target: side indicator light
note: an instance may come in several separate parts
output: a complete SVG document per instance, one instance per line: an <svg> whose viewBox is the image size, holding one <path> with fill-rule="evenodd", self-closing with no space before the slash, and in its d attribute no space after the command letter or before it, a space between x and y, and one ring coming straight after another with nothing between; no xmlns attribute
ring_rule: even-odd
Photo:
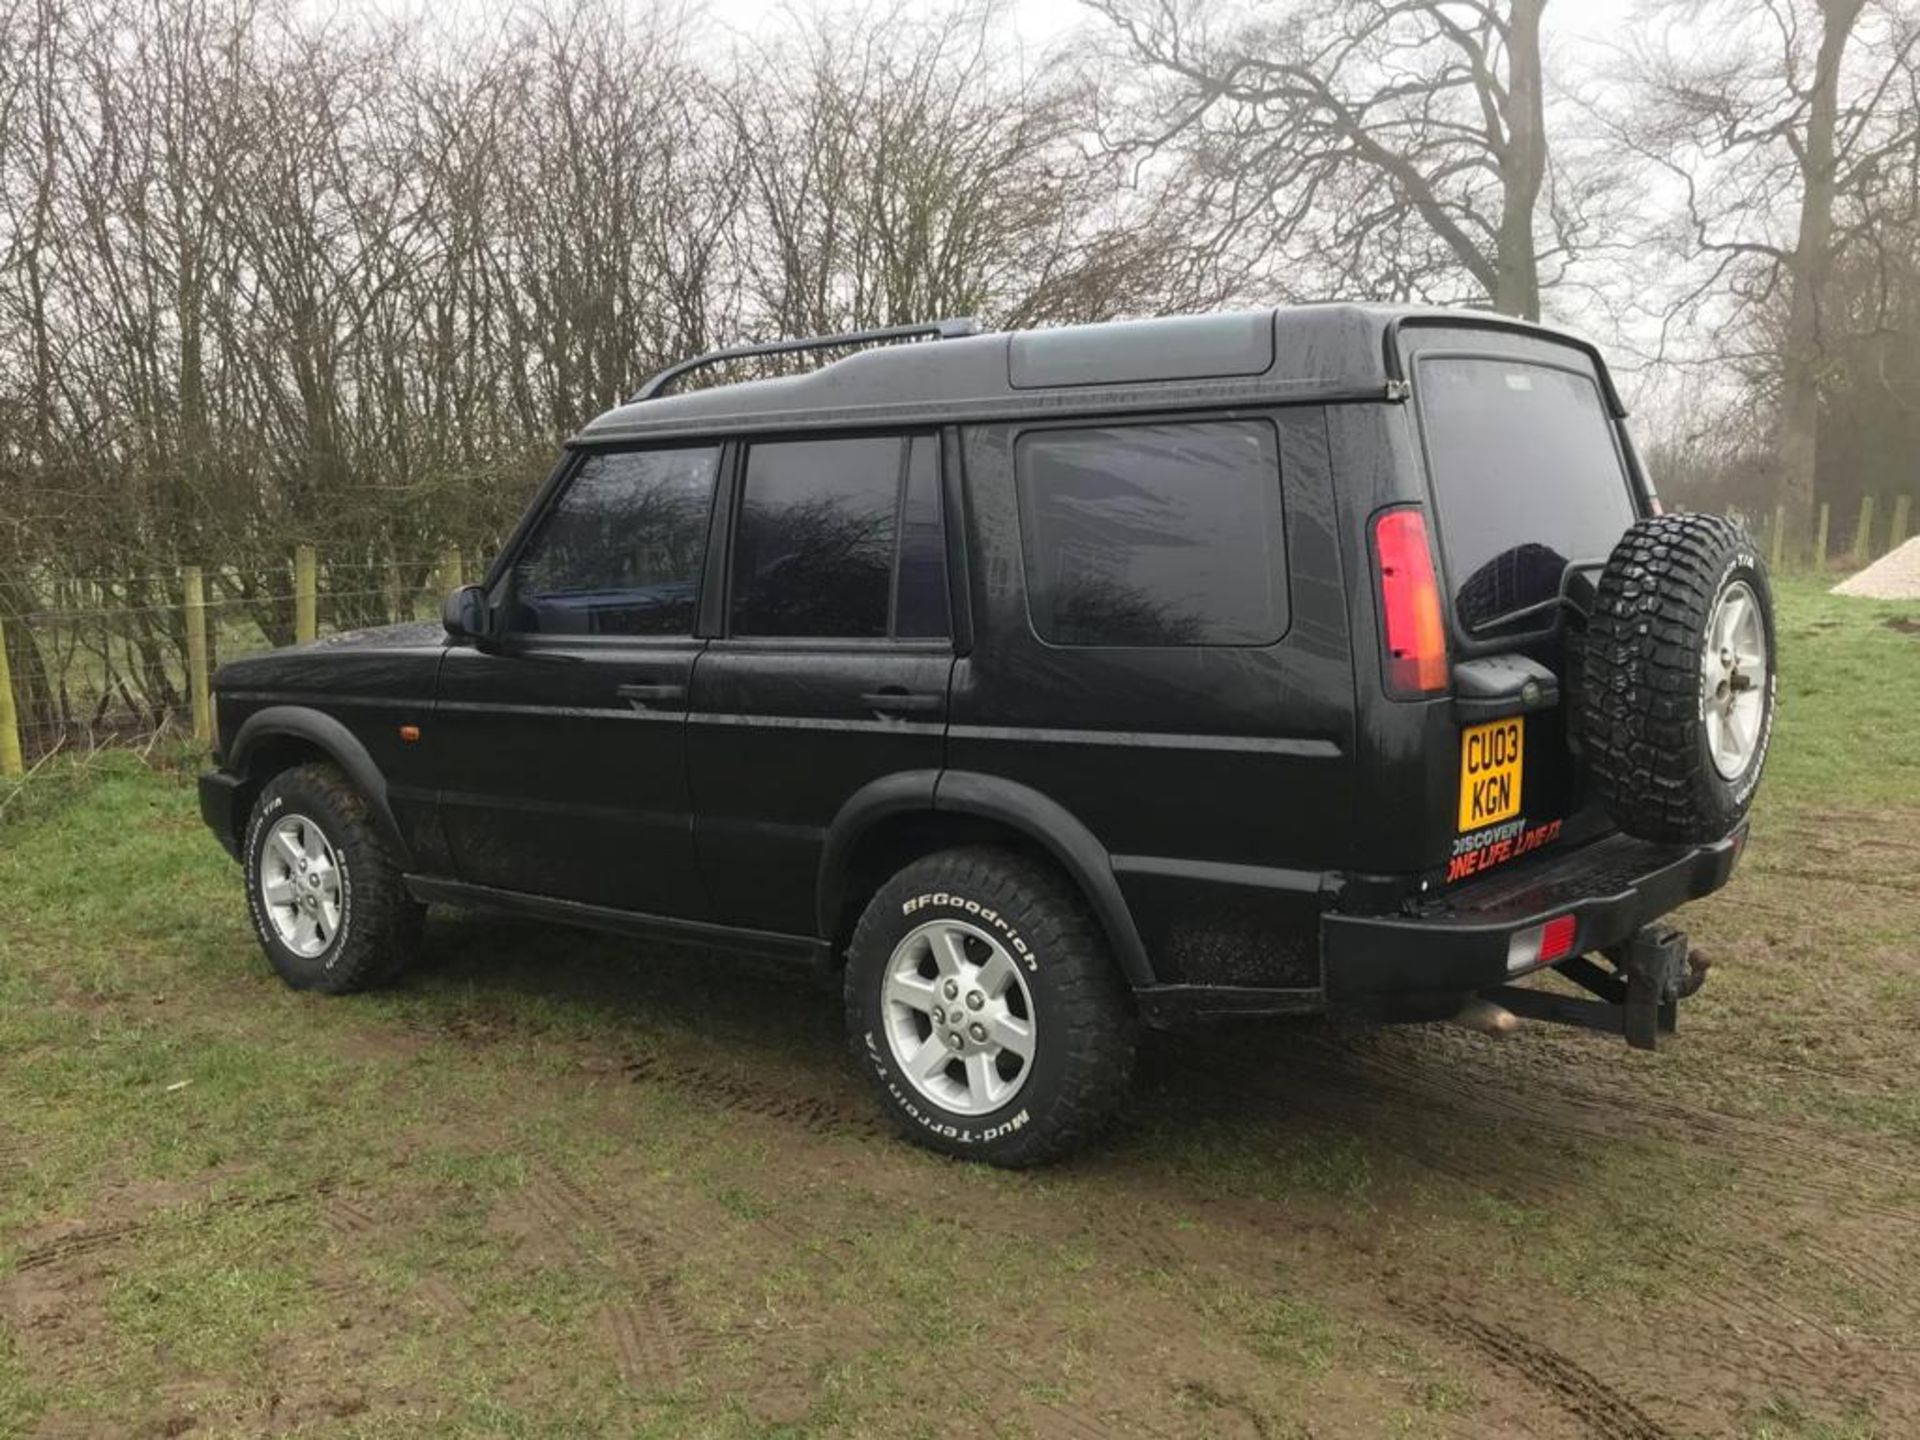
<svg viewBox="0 0 1920 1440"><path fill-rule="evenodd" d="M403 724L398 728L399 738L405 743L415 743L421 739L421 730L419 726L411 724Z"/></svg>

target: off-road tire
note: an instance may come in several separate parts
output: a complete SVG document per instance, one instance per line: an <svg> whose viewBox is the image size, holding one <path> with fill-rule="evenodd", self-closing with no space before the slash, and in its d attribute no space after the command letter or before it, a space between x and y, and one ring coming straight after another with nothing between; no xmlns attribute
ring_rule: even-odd
<svg viewBox="0 0 1920 1440"><path fill-rule="evenodd" d="M1728 834L1745 816L1759 782L1770 741L1777 671L1774 618L1767 570L1754 543L1742 528L1721 516L1676 514L1640 519L1621 538L1601 575L1584 645L1584 678L1579 690L1581 731L1591 784L1617 824L1629 834L1650 840L1695 843L1714 841ZM1705 720L1707 697L1703 663L1706 629L1721 594L1743 582L1758 601L1767 661L1757 742L1743 771L1723 777L1713 761Z"/></svg>
<svg viewBox="0 0 1920 1440"><path fill-rule="evenodd" d="M252 808L243 849L249 912L259 943L276 971L290 988L337 995L370 988L393 978L416 953L425 909L406 893L400 868L362 798L339 770L326 763L310 763L278 773L265 784ZM332 938L318 954L306 957L284 943L263 905L261 879L262 852L277 818L289 814L303 815L319 827L334 850L340 881L340 921Z"/></svg>
<svg viewBox="0 0 1920 1440"><path fill-rule="evenodd" d="M1137 1025L1126 986L1098 925L1078 891L1052 866L1009 849L972 845L932 854L905 867L877 891L858 922L848 953L844 991L850 1045L856 1064L873 1078L878 1099L905 1137L936 1151L1011 1168L1048 1164L1084 1147L1112 1120L1125 1096L1135 1056ZM1033 1004L1034 1048L1030 1073L1017 1093L1001 1108L978 1116L944 1111L917 1091L895 1060L884 1031L882 991L890 959L907 934L930 921L951 918L994 934L1019 966Z"/></svg>

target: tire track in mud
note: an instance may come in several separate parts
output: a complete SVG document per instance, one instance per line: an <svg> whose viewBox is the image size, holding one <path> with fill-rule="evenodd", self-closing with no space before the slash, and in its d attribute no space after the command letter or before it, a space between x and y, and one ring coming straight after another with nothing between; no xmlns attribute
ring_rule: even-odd
<svg viewBox="0 0 1920 1440"><path fill-rule="evenodd" d="M625 1062L623 1072L635 1083L656 1083L686 1092L721 1109L767 1119L815 1135L875 1139L893 1135L893 1129L882 1118L827 1094L791 1093L695 1062L668 1059L650 1051Z"/></svg>
<svg viewBox="0 0 1920 1440"><path fill-rule="evenodd" d="M1920 1320L1920 1292L1887 1254L1920 1249L1920 1206L1905 1208L1861 1195L1863 1185L1892 1191L1909 1182L1908 1171L1822 1127L1788 1125L1697 1108L1634 1093L1614 1098L1526 1068L1518 1083L1482 1086L1403 1060L1381 1068L1393 1077L1376 1107L1396 1117L1396 1142L1416 1160L1473 1188L1524 1198L1549 1210L1564 1199L1565 1177L1559 1163L1541 1164L1541 1140L1571 1161L1595 1141L1680 1143L1739 1168L1739 1180L1714 1195L1718 1234L1685 1242L1722 1258L1727 1287L1718 1292L1733 1316L1743 1314L1764 1327L1764 1343L1822 1368L1837 1349L1851 1348L1848 1336L1780 1297L1775 1267L1755 1264L1754 1247L1772 1236L1781 1254L1845 1278L1891 1330L1910 1331ZM1400 1124L1410 1109L1410 1091L1428 1086L1452 1098L1428 1112L1444 1122L1476 1124L1492 1113L1530 1142L1524 1155L1510 1146L1447 1148L1442 1127ZM1848 1227L1860 1236L1857 1244L1844 1243Z"/></svg>
<svg viewBox="0 0 1920 1440"><path fill-rule="evenodd" d="M1311 1118L1311 1123L1364 1136L1471 1190L1518 1198L1551 1213L1579 1188L1583 1146L1650 1139L1708 1150L1740 1170L1737 1182L1714 1197L1716 1232L1702 1237L1676 1228L1673 1243L1717 1260L1718 1280L1679 1301L1699 1318L1692 1344L1704 1355L1725 1355L1716 1345L1736 1343L1744 1375L1792 1373L1815 1392L1829 1390L1843 1373L1869 1384L1896 1382L1913 1371L1916 1348L1900 1340L1920 1317L1920 1297L1896 1258L1920 1236L1920 1213L1860 1195L1863 1184L1895 1188L1906 1172L1822 1130L1697 1110L1676 1103L1583 1089L1519 1057L1474 1068L1491 1072L1477 1083L1468 1067L1421 1061L1388 1044L1359 1053L1314 1038L1277 1078L1251 1072L1230 1057L1213 1064L1175 1053L1168 1067L1199 1095L1231 1086ZM1879 1339L1825 1322L1780 1282L1788 1264L1846 1278L1878 1317ZM1245 1117L1246 1101L1222 1094L1220 1109Z"/></svg>
<svg viewBox="0 0 1920 1440"><path fill-rule="evenodd" d="M1231 1059L1212 1065L1178 1052L1161 1059L1184 1083L1181 1099L1214 1097L1218 1111L1245 1118L1250 1097L1318 1123L1334 1122L1359 1135L1377 1135L1430 1170L1507 1197L1547 1205L1564 1194L1567 1175L1557 1156L1541 1162L1548 1146L1575 1157L1596 1142L1662 1141L1681 1144L1766 1176L1767 1216L1780 1214L1782 1202L1802 1200L1832 1215L1920 1236L1920 1204L1910 1209L1861 1196L1863 1183L1893 1190L1909 1184L1912 1171L1878 1149L1840 1139L1824 1127L1789 1125L1688 1106L1635 1092L1617 1094L1580 1087L1521 1056L1486 1064L1484 1081L1461 1073L1470 1067L1410 1059L1388 1044L1361 1053L1309 1037L1279 1076ZM1525 1154L1499 1141L1526 1138ZM1739 1205L1749 1192L1737 1189L1731 1198Z"/></svg>
<svg viewBox="0 0 1920 1440"><path fill-rule="evenodd" d="M1336 1248L1347 1260L1340 1283L1361 1285L1385 1303L1399 1327L1410 1328L1454 1350L1470 1350L1536 1392L1597 1440L1671 1440L1672 1433L1651 1418L1631 1397L1540 1339L1474 1314L1467 1300L1421 1290L1418 1284L1385 1264L1337 1224L1302 1224L1290 1219L1287 1226L1293 1238L1310 1235L1316 1246ZM1097 1210L1087 1215L1087 1233L1106 1245L1170 1271L1191 1264L1191 1258L1162 1227L1146 1224L1138 1217L1100 1215ZM1237 1272L1250 1273L1257 1256L1266 1250L1262 1229L1235 1225L1235 1238L1250 1252L1227 1263ZM1258 1425L1256 1412L1245 1412Z"/></svg>
<svg viewBox="0 0 1920 1440"><path fill-rule="evenodd" d="M1406 1319L1454 1347L1471 1349L1530 1385L1599 1440L1667 1440L1667 1434L1636 1403L1561 1353L1457 1306L1433 1301L1399 1301L1389 1292L1402 1282L1379 1276L1374 1282ZM851 1116L846 1108L821 1097L792 1095L695 1064L672 1063L644 1054L625 1067L630 1078L686 1088L726 1109L793 1124L809 1133L865 1138L892 1137L893 1129L877 1117ZM1140 1218L1103 1217L1092 1233L1107 1255L1130 1255L1147 1268L1171 1272L1189 1259L1167 1227L1148 1224ZM1315 1111L1334 1110L1350 1122L1376 1119L1383 1114L1409 1115L1408 1101L1420 1097L1390 1083L1371 1085L1363 1096L1333 1082L1331 1070L1319 1093L1339 1097L1335 1104ZM1051 1440L1104 1440L1114 1429L1074 1406L1035 1399L1034 1432ZM1033 1392L1056 1382L1036 1366L1016 1364L1006 1367ZM1182 1065L1188 1085L1218 1086L1227 1073ZM755 1222L792 1243L802 1240L801 1232L785 1220L768 1217ZM807 1253L807 1261L844 1272L849 1260L814 1246ZM1431 1133L1416 1114L1399 1138L1415 1145ZM1146 1337L1154 1334L1149 1326L1120 1312L1113 1323ZM1454 1166L1455 1177L1470 1186L1486 1178L1486 1170ZM1163 1435L1132 1412L1125 1421L1137 1434ZM1431 1098L1413 1109L1448 1114L1458 1109ZM1584 1131L1568 1131L1568 1138L1592 1138ZM1300 1092L1289 1089L1285 1098L1297 1102ZM1454 1088L1471 1098L1476 1092L1465 1086ZM1417 1067L1407 1067L1408 1078L1419 1078ZM1438 1157L1438 1146L1424 1145Z"/></svg>
<svg viewBox="0 0 1920 1440"><path fill-rule="evenodd" d="M128 1243L170 1222L194 1228L210 1224L223 1214L269 1209L301 1201L326 1192L324 1185L273 1193L265 1196L232 1196L188 1205L164 1208L139 1218L79 1229L22 1252L15 1261L15 1273L28 1273L65 1264Z"/></svg>
<svg viewBox="0 0 1920 1440"><path fill-rule="evenodd" d="M1487 1320L1438 1297L1388 1296L1389 1303L1427 1332L1477 1352L1499 1368L1550 1397L1597 1440L1670 1440L1671 1433L1626 1396L1573 1360L1532 1337Z"/></svg>
<svg viewBox="0 0 1920 1440"><path fill-rule="evenodd" d="M604 1306L595 1325L623 1380L638 1390L672 1390L685 1383L689 1370L708 1346L710 1337L692 1321L680 1299L677 1282L654 1227L649 1229L550 1162L538 1161L518 1196L531 1213L545 1221L580 1261L610 1270L632 1295ZM604 1260L576 1238L582 1228L597 1231L606 1237L612 1254Z"/></svg>
<svg viewBox="0 0 1920 1440"><path fill-rule="evenodd" d="M319 1192L324 1197L323 1221L329 1229L342 1238L351 1238L371 1234L381 1228L378 1219L351 1197L328 1186Z"/></svg>

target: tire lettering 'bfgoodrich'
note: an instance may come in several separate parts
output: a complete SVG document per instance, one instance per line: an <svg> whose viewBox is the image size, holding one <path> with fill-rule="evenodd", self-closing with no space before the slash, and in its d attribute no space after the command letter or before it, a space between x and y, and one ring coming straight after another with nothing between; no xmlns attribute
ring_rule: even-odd
<svg viewBox="0 0 1920 1440"><path fill-rule="evenodd" d="M1029 971L1037 970L1038 962L1025 941L996 911L973 900L944 892L934 892L904 900L901 907L902 915L909 916L928 906L953 907L961 910L971 918L1000 930L1003 941Z"/></svg>

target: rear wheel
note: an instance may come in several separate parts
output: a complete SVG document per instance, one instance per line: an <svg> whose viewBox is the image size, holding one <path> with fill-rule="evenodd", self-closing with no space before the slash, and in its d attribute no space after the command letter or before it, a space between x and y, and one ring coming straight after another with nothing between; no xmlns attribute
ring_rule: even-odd
<svg viewBox="0 0 1920 1440"><path fill-rule="evenodd" d="M1585 641L1582 730L1593 782L1616 822L1630 834L1654 840L1701 842L1722 838L1745 816L1759 782L1770 740L1775 694L1774 627L1769 581L1764 564L1744 530L1722 517L1684 513L1637 521L1617 545L1600 579Z"/></svg>
<svg viewBox="0 0 1920 1440"><path fill-rule="evenodd" d="M938 1151L1008 1166L1032 1165L1060 1158L1093 1138L1124 1100L1134 1055L1135 1026L1128 997L1097 924L1074 889L1052 868L1005 849L970 847L941 852L910 865L880 889L863 913L850 948L845 982L849 1035L856 1061L873 1076L882 1103L908 1137Z"/></svg>
<svg viewBox="0 0 1920 1440"><path fill-rule="evenodd" d="M253 808L244 849L250 914L261 946L281 978L292 988L344 993L378 984L400 970L417 946L424 910L406 894L399 868L359 794L333 766L315 763L288 770L268 780Z"/></svg>

